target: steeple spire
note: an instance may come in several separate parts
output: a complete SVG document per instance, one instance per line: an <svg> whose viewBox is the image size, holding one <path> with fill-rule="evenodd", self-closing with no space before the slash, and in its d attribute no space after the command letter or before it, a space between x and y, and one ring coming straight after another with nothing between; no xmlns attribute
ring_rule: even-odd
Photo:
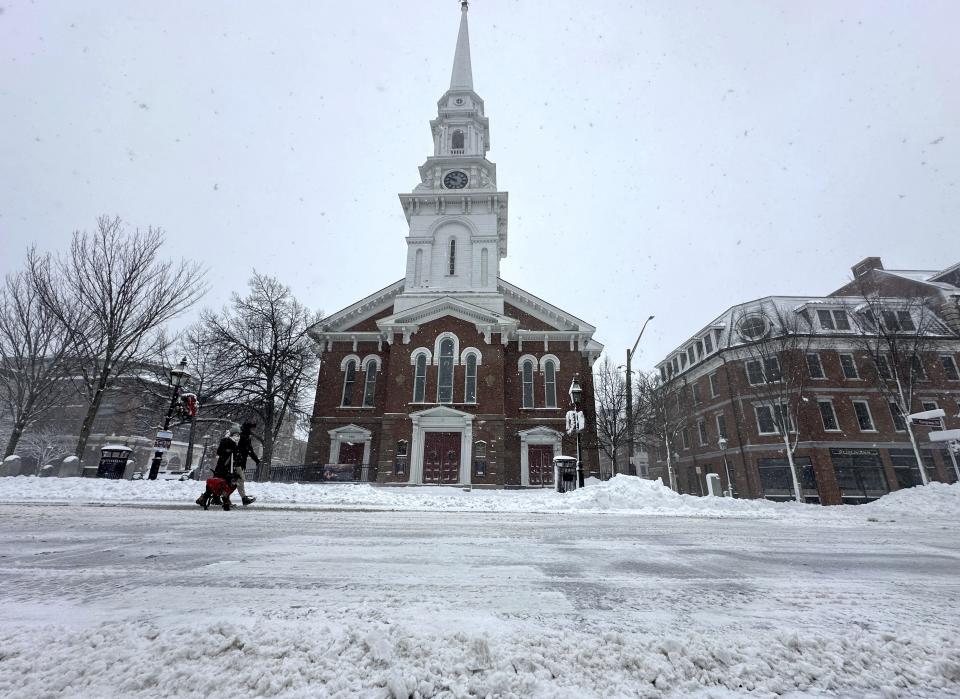
<svg viewBox="0 0 960 699"><path fill-rule="evenodd" d="M468 9L468 0L461 0L461 18L451 78L450 90L473 90L471 58L470 53L468 23L467 17Z"/></svg>

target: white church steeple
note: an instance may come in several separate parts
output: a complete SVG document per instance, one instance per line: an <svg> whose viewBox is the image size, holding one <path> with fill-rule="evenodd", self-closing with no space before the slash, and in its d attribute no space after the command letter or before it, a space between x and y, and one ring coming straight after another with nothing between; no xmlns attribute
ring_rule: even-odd
<svg viewBox="0 0 960 699"><path fill-rule="evenodd" d="M468 22L468 3L463 0L449 88L437 103L438 115L430 122L434 152L419 169L420 182L411 193L399 195L409 224L407 270L404 292L396 299L395 310L413 307L441 295L452 296L498 312L503 311L503 298L497 291L499 261L507 254L507 193L497 191L496 165L486 158L490 145L490 131L482 99L474 92Z"/></svg>
<svg viewBox="0 0 960 699"><path fill-rule="evenodd" d="M450 91L461 90L473 91L473 87L469 40L468 22L467 18L468 12L468 2L464 0L461 3L461 18L450 85Z"/></svg>

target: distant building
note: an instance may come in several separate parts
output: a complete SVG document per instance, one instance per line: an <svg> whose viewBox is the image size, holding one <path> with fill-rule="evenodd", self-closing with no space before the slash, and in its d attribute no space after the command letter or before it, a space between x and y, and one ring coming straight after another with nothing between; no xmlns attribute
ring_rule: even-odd
<svg viewBox="0 0 960 699"><path fill-rule="evenodd" d="M866 351L867 327L897 337L916 338L916 360L910 359L915 392L907 414L941 407L946 413L946 429L960 428L960 344L957 308L960 264L939 272L883 270L879 258L869 258L853 268L855 280L825 297L767 297L730 307L657 364L662 380L678 388L678 410L684 422L669 450L679 492L706 494L705 476L716 472L726 488L728 472L738 497L790 499L794 493L785 444L775 426L777 410L789 413L789 401L796 401L796 420L784 420L796 442L795 459L804 500L826 504L867 502L893 490L918 484L922 480L902 413L882 388L889 381L891 357L885 351ZM782 334L785 326L806 328L802 357L785 360L806 373L793 391L786 391L782 409L759 397L766 387L783 382L784 360L760 362L754 349ZM929 427L914 427L929 479L951 483L956 480L955 467L945 446L928 441ZM651 471L668 481L667 450L663 445L652 454ZM882 296L885 310L878 314L867 301Z"/></svg>

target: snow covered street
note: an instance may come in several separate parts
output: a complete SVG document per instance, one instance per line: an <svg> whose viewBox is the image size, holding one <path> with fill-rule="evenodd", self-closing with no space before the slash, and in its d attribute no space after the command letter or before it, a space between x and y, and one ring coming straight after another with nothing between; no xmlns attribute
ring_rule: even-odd
<svg viewBox="0 0 960 699"><path fill-rule="evenodd" d="M727 511L701 498L665 518L623 508L622 482L593 487L608 506L547 512L564 498L558 494L371 489L368 498L393 497L392 512L369 504L354 487L354 510L342 502L294 504L279 497L282 487L256 483L264 501L247 509L203 511L186 501L145 494L196 494L198 485L17 478L0 482L0 583L0 695L16 697L56 696L369 697L446 696L754 696L960 697L960 549L956 526L960 488L940 485L927 492L937 507L919 508L920 488L869 506L845 508L726 502ZM141 488L144 504L87 493L69 500L56 488ZM490 502L528 503L531 507L426 507L430 498L463 497ZM316 498L344 499L351 486L315 487ZM41 501L42 489L54 490L55 503Z"/></svg>

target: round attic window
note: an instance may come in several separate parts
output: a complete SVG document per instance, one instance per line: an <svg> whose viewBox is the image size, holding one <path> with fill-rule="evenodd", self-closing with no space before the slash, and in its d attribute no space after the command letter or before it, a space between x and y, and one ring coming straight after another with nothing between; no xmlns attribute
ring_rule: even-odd
<svg viewBox="0 0 960 699"><path fill-rule="evenodd" d="M766 317L761 314L747 316L740 320L738 327L738 332L745 340L756 340L766 335L769 330L769 323Z"/></svg>

